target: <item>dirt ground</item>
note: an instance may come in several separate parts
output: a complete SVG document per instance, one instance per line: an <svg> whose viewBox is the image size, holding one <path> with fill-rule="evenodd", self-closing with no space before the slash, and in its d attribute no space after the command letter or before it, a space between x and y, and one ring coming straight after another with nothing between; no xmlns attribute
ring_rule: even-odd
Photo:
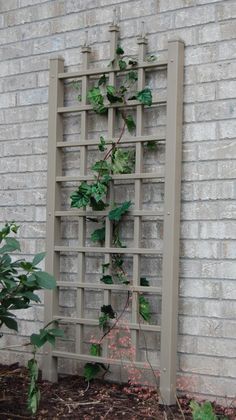
<svg viewBox="0 0 236 420"><path fill-rule="evenodd" d="M181 409L177 405L169 408L158 404L158 392L154 389L146 389L139 387L133 387L129 385L119 385L97 380L92 381L89 385L80 376L69 376L60 378L58 383L54 384L46 381L40 381L41 400L39 409L37 415L31 416L27 410L27 398L28 378L26 369L15 364L10 366L6 366L0 365L0 420L27 419L36 419L40 420L51 419L70 419L85 420L90 419L101 420L105 419L109 420L118 419L134 420L143 419L184 419L188 420L192 418L189 407L189 400L184 397L180 397L179 402ZM236 419L236 410L217 407L216 408L219 419L228 419L232 420Z"/></svg>

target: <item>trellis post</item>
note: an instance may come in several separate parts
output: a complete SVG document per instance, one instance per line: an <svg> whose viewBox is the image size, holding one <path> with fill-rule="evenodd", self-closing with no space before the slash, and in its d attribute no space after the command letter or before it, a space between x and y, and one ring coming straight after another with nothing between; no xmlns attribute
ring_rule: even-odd
<svg viewBox="0 0 236 420"><path fill-rule="evenodd" d="M164 230L163 263L162 298L161 343L161 358L160 389L161 397L164 404L170 405L176 403L176 380L177 358L177 334L178 312L178 288L179 266L179 247L180 213L181 173L182 127L183 95L183 79L184 43L178 40L168 42L167 107L166 136L165 182L164 211Z"/></svg>
<svg viewBox="0 0 236 420"><path fill-rule="evenodd" d="M55 215L56 209L60 208L60 186L56 181L56 176L61 175L61 150L57 148L57 142L62 141L63 137L63 125L62 116L57 111L58 106L63 106L64 100L64 84L58 77L59 73L64 71L64 58L56 58L50 60L49 85L49 106L48 129L48 163L47 186L47 213L46 236L46 262L45 267L48 272L54 275L57 281L60 279L60 254L54 250L54 244L57 243L60 237L60 221ZM52 346L48 343L45 347L43 374L44 380L57 381L57 358L52 355ZM54 290L45 292L44 302L45 310L45 324L50 323L58 312L58 287Z"/></svg>

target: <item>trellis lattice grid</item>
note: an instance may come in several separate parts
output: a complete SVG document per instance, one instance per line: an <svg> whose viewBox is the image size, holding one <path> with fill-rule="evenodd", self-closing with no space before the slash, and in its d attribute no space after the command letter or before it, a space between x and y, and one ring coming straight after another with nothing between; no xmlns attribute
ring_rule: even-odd
<svg viewBox="0 0 236 420"><path fill-rule="evenodd" d="M134 99L130 101L124 106L136 109L136 136L122 138L122 144L135 146L135 169L133 174L113 175L113 179L118 181L127 180L134 183L134 205L128 216L133 218L134 227L133 248L113 248L112 243L112 227L108 217L106 217L106 234L104 247L86 246L86 217L95 215L92 210L63 210L61 203L61 185L64 183L94 179L88 172L88 147L98 145L99 139L88 139L88 116L93 107L86 102L90 79L105 74L109 77L109 84L114 86L120 71L116 62L110 67L97 69L89 68L90 47L86 45L82 48L83 59L82 70L73 72L64 72L64 62L62 58L50 59L49 116L48 172L46 267L57 279L57 289L52 292L45 292L45 323L60 319L62 323L75 324L75 352L46 348L43 374L46 379L57 381L57 364L58 358L74 359L79 361L107 363L108 349L104 347L102 357L97 357L86 354L83 350L84 326L98 326L98 319L89 319L84 316L84 296L87 290L98 290L103 292L103 304L109 305L112 292L124 290L124 285L109 285L85 281L85 269L86 253L103 254L105 263L110 263L112 254L125 254L131 256L133 261L133 271L131 285L125 287L132 295L130 328L133 346L137 350L135 356L135 365L139 368L146 368L147 363L140 361L137 342L140 330L161 334L161 344L160 365L153 365L153 369L160 369L160 391L164 402L169 405L175 402L177 352L178 276L180 208L182 113L183 67L184 46L180 40L168 41L168 52L166 60L151 62L145 61L147 42L146 36L139 36L138 41L138 63L136 67L138 74L138 90L145 88L146 72L167 69L167 91L165 100L154 97L152 107L166 106L166 124L165 135L156 133L151 135L144 134L144 106ZM160 250L141 247L141 223L144 216L162 218L164 225L162 261L162 285L146 287L140 285L141 259L143 255L160 256ZM155 325L144 323L140 324L139 318L138 295L144 292L156 296L161 296L162 302L161 325ZM148 141L165 142L165 167L148 173L143 170L143 144ZM142 207L143 182L164 182L164 210L147 210ZM63 281L60 277L60 257L65 252L71 252L78 256L78 268L77 279L70 281ZM81 120L80 136L79 141L63 141L63 116L69 113L79 113ZM78 240L75 246L61 245L61 218L75 217L78 222ZM59 316L59 291L62 287L76 291L76 316ZM80 175L63 175L62 167L63 153L64 149L79 150L80 160ZM80 80L82 88L81 93L81 101L78 105L64 106L64 83L72 79ZM115 128L116 110L119 105L109 105L107 138L110 143L115 142ZM115 56L119 33L119 26L111 25L109 29L111 37L110 46L112 61ZM112 203L114 196L114 187L111 187L109 199ZM96 212L96 215L107 216L108 211ZM111 362L116 365L121 365L122 361L118 359Z"/></svg>

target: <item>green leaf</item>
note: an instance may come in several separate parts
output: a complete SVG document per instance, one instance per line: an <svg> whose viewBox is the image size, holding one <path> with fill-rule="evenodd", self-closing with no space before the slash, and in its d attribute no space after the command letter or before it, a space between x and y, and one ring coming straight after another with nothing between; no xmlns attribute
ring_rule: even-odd
<svg viewBox="0 0 236 420"><path fill-rule="evenodd" d="M113 280L111 275L103 275L101 279L99 280L102 282L106 284L113 284Z"/></svg>
<svg viewBox="0 0 236 420"><path fill-rule="evenodd" d="M110 163L105 160L102 160L98 161L90 168L94 171L99 172L97 173L101 176L110 174L111 168L111 167Z"/></svg>
<svg viewBox="0 0 236 420"><path fill-rule="evenodd" d="M122 71L126 70L127 66L127 65L126 61L122 60L121 58L118 62L119 67L121 71Z"/></svg>
<svg viewBox="0 0 236 420"><path fill-rule="evenodd" d="M120 46L118 46L116 50L116 54L119 55L123 55L124 53L124 51L122 47Z"/></svg>
<svg viewBox="0 0 236 420"><path fill-rule="evenodd" d="M99 328L103 329L107 328L108 323L109 319L108 315L107 314L103 314L99 316Z"/></svg>
<svg viewBox="0 0 236 420"><path fill-rule="evenodd" d="M90 355L95 356L99 356L100 358L102 351L102 349L101 344L93 343L90 348Z"/></svg>
<svg viewBox="0 0 236 420"><path fill-rule="evenodd" d="M138 73L139 72L132 70L128 72L126 76L126 80L129 81L130 81L134 82L138 80Z"/></svg>
<svg viewBox="0 0 236 420"><path fill-rule="evenodd" d="M32 301L39 302L41 301L38 295L37 295L30 291L28 291L20 293L23 294L21 295L27 298Z"/></svg>
<svg viewBox="0 0 236 420"><path fill-rule="evenodd" d="M103 74L98 81L98 86L106 85L108 79L105 74Z"/></svg>
<svg viewBox="0 0 236 420"><path fill-rule="evenodd" d="M105 140L103 136L100 136L100 141L98 147L101 152L105 151L107 149Z"/></svg>
<svg viewBox="0 0 236 420"><path fill-rule="evenodd" d="M154 55L154 54L150 54L152 55L148 55L146 58L147 63L148 62L152 62L157 60L157 56Z"/></svg>
<svg viewBox="0 0 236 420"><path fill-rule="evenodd" d="M192 411L193 416L193 420L217 420L217 416L215 414L213 410L212 404L208 401L205 402L201 404L196 403L198 402L192 401L190 403L190 407Z"/></svg>
<svg viewBox="0 0 236 420"><path fill-rule="evenodd" d="M145 278L147 277L141 277L140 280L140 285L143 286L147 287L150 286L149 281Z"/></svg>
<svg viewBox="0 0 236 420"><path fill-rule="evenodd" d="M71 207L82 208L80 207L85 207L90 203L91 189L90 185L87 184L87 181L83 181L79 186L77 190L72 193L70 197L71 199Z"/></svg>
<svg viewBox="0 0 236 420"><path fill-rule="evenodd" d="M137 66L138 62L137 60L133 59L129 59L128 64L134 67L135 66Z"/></svg>
<svg viewBox="0 0 236 420"><path fill-rule="evenodd" d="M88 91L88 95L87 96L89 101L93 107L94 111L100 114L107 112L107 108L104 105L104 99L99 87L94 87Z"/></svg>
<svg viewBox="0 0 236 420"><path fill-rule="evenodd" d="M150 304L148 300L143 296L139 296L139 313L145 321L149 322L151 317L150 306Z"/></svg>
<svg viewBox="0 0 236 420"><path fill-rule="evenodd" d="M132 116L133 115L127 115L125 118L125 122L129 132L131 133L135 130L136 126L136 125Z"/></svg>
<svg viewBox="0 0 236 420"><path fill-rule="evenodd" d="M90 381L95 378L100 371L100 367L98 363L86 363L84 367L84 376L86 381Z"/></svg>
<svg viewBox="0 0 236 420"><path fill-rule="evenodd" d="M145 144L147 148L149 151L156 151L157 149L157 145L156 141L149 141Z"/></svg>
<svg viewBox="0 0 236 420"><path fill-rule="evenodd" d="M105 203L101 200L100 200L97 202L92 196L90 199L90 204L91 208L95 211L102 211L109 205Z"/></svg>
<svg viewBox="0 0 236 420"><path fill-rule="evenodd" d="M116 91L115 87L111 85L108 85L107 88L107 98L111 104L118 102L122 102L122 98L120 97Z"/></svg>
<svg viewBox="0 0 236 420"><path fill-rule="evenodd" d="M108 269L110 265L110 263L105 263L103 264L102 265L102 273L104 274L105 273L106 269Z"/></svg>
<svg viewBox="0 0 236 420"><path fill-rule="evenodd" d="M34 272L34 277L35 275L37 283L41 288L50 289L54 289L56 286L56 281L54 277L50 274L44 271L37 271L39 272Z"/></svg>
<svg viewBox="0 0 236 420"><path fill-rule="evenodd" d="M132 204L131 201L125 201L122 205L117 207L110 211L108 215L109 219L109 220L114 221L120 221L121 217L127 212Z"/></svg>
<svg viewBox="0 0 236 420"><path fill-rule="evenodd" d="M105 227L100 228L102 229L96 229L91 235L91 239L93 242L100 241L98 242L103 242L105 239Z"/></svg>
<svg viewBox="0 0 236 420"><path fill-rule="evenodd" d="M36 254L32 262L32 265L35 266L37 265L45 258L46 254L47 253L44 252Z"/></svg>
<svg viewBox="0 0 236 420"><path fill-rule="evenodd" d="M150 89L151 88L145 88L137 93L137 98L142 104L146 105L151 106L152 102L152 93Z"/></svg>
<svg viewBox="0 0 236 420"><path fill-rule="evenodd" d="M50 329L45 329L46 332L51 335L55 337L64 337L64 331L62 329L58 328L52 328Z"/></svg>
<svg viewBox="0 0 236 420"><path fill-rule="evenodd" d="M132 173L134 169L135 160L134 155L134 151L127 151L123 149L119 148L117 148L112 155L112 170L114 174L125 174Z"/></svg>
<svg viewBox="0 0 236 420"><path fill-rule="evenodd" d="M18 331L18 328L17 321L11 317L3 316L1 314L0 318L1 322L7 326L7 328L17 331Z"/></svg>
<svg viewBox="0 0 236 420"><path fill-rule="evenodd" d="M103 305L101 308L101 312L106 315L111 319L113 319L117 316L116 315L111 305Z"/></svg>
<svg viewBox="0 0 236 420"><path fill-rule="evenodd" d="M30 338L30 340L31 344L37 347L38 348L42 347L47 341L47 338L45 336L41 336L41 334L32 334Z"/></svg>
<svg viewBox="0 0 236 420"><path fill-rule="evenodd" d="M106 195L107 191L107 185L102 182L98 181L97 182L97 183L91 185L91 194L93 198L97 203Z"/></svg>
<svg viewBox="0 0 236 420"><path fill-rule="evenodd" d="M18 241L14 238L9 237L8 239L6 236L5 241L6 244L1 248L0 249L0 254L2 254L15 251L17 250L19 251L21 250L19 241Z"/></svg>

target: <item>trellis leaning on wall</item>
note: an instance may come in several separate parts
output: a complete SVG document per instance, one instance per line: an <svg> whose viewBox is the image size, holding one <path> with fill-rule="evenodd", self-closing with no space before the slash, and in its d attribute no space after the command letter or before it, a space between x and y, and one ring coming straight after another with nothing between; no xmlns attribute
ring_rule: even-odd
<svg viewBox="0 0 236 420"><path fill-rule="evenodd" d="M134 219L134 248L115 248L111 246L110 221L106 216L106 237L104 247L89 247L85 245L86 227L86 218L94 213L90 210L63 210L61 203L61 184L92 179L87 173L87 162L88 146L98 145L99 140L88 139L88 114L93 109L87 102L87 95L89 84L89 78L96 77L106 74L109 78L109 84L114 84L120 71L116 64L105 68L89 69L90 46L86 45L82 48L83 60L83 69L72 73L64 71L64 60L60 58L50 59L49 116L48 172L46 264L46 270L54 274L57 280L57 289L52 292L47 292L45 298L45 323L59 319L64 323L76 325L75 352L47 348L43 370L44 379L57 381L57 358L74 359L80 361L107 362L106 348L101 357L92 356L83 352L83 330L85 325L92 326L98 325L98 320L85 318L83 300L85 291L98 289L103 292L105 306L109 303L112 292L123 289L122 285L97 284L85 282L85 263L86 253L104 254L104 262L109 263L112 253L123 253L131 256L133 260L132 284L126 287L133 294L130 327L133 344L137 349L137 338L140 328L137 299L138 293L146 292L156 297L160 295L162 300L161 325L142 324L142 330L161 334L161 344L160 365L152 367L160 371L160 393L165 404L175 403L177 356L178 278L179 252L180 202L181 166L183 73L184 49L183 43L178 40L169 41L167 59L153 62L145 61L147 40L144 34L138 38L138 89L144 89L146 72L167 69L167 96L165 101L154 98L152 106L156 107L166 105L166 124L165 135L144 135L143 128L144 122L143 115L145 107L136 101L131 101L126 105L136 109L136 136L122 138L122 144L132 144L135 148L135 170L133 174L113 175L114 180L129 180L134 183L134 207L128 214ZM141 221L143 216L156 216L164 222L162 273L156 273L162 280L162 287L151 286L147 288L140 285L140 260L142 255L156 255L160 252L154 248L141 248ZM157 170L151 173L143 172L142 160L144 142L152 141L165 142L165 170ZM165 182L164 193L164 211L150 211L142 208L142 183L148 181ZM71 252L78 256L78 281L62 281L60 277L60 258L63 252ZM61 218L77 217L79 234L77 246L61 246ZM79 113L81 117L80 139L72 142L63 141L63 116L69 113ZM76 290L76 317L59 316L59 291L61 287ZM75 176L63 176L62 171L62 161L63 151L69 148L80 151L80 173ZM64 82L75 79L80 80L82 84L81 104L72 106L64 106ZM115 139L115 118L117 105L110 105L108 112L108 125L107 136L111 144ZM111 37L110 44L111 60L114 59L120 29L114 23L109 29ZM137 350L135 364L139 368L146 368L147 363L140 361ZM113 360L113 364L122 364L121 360ZM109 210L101 213L107 216Z"/></svg>

